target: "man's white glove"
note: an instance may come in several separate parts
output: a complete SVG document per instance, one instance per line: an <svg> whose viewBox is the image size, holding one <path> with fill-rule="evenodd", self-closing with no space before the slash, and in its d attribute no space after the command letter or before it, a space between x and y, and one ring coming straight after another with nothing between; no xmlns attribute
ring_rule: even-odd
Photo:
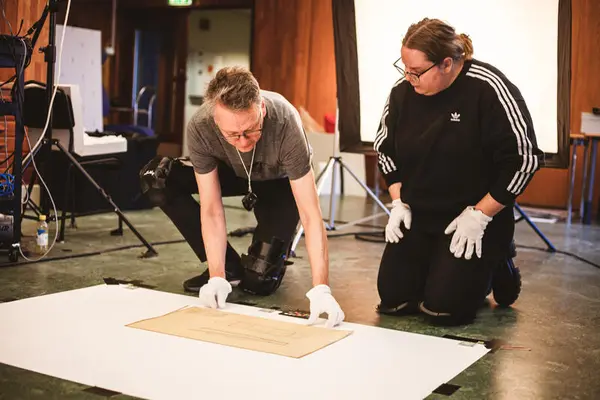
<svg viewBox="0 0 600 400"><path fill-rule="evenodd" d="M401 201L401 199L397 199L392 202L392 207L391 214L385 229L386 239L387 242L397 243L403 236L400 226L403 222L407 230L410 229L411 225L412 217L411 211L409 206Z"/></svg>
<svg viewBox="0 0 600 400"><path fill-rule="evenodd" d="M200 304L206 307L213 308L224 308L226 303L227 296L232 290L231 284L225 279L221 277L211 277L207 283L200 288L199 294Z"/></svg>
<svg viewBox="0 0 600 400"><path fill-rule="evenodd" d="M474 251L480 259L482 255L482 240L487 224L493 219L479 210L477 210L473 207L469 206L457 217L451 222L445 230L445 235L454 232L450 246L450 252L454 254L456 258L461 258L464 252L465 259L470 260Z"/></svg>
<svg viewBox="0 0 600 400"><path fill-rule="evenodd" d="M325 327L332 328L341 323L346 316L339 305L332 295L330 287L326 285L322 284L314 287L305 294L310 301L310 315L307 323L310 325L314 324L322 313L328 313L328 320Z"/></svg>

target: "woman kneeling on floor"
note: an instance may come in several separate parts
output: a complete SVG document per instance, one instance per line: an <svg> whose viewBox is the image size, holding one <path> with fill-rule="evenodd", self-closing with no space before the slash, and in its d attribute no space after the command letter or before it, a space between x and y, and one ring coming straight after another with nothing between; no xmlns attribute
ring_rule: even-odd
<svg viewBox="0 0 600 400"><path fill-rule="evenodd" d="M402 42L401 57L395 64L402 76L392 89L385 105L374 147L378 154L378 166L386 181L394 204L386 229L386 246L381 261L378 279L378 289L381 300L378 311L382 313L401 314L421 312L444 324L462 324L472 322L490 290L493 272L498 265L507 265L514 232L513 205L543 162L542 152L538 148L530 114L519 90L504 74L492 65L472 58L473 47L470 39L442 21L434 19L425 19L409 28Z"/></svg>

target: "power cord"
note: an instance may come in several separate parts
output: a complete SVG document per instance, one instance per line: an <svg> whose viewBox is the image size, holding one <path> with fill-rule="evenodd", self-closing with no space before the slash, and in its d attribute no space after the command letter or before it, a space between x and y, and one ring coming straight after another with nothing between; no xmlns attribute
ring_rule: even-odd
<svg viewBox="0 0 600 400"><path fill-rule="evenodd" d="M561 254L572 257L582 262L592 266L596 268L600 269L600 264L598 264L592 261L586 259L576 254L569 252L557 249L554 253ZM516 245L517 248L521 248L541 251L548 252L548 250L544 248L533 246L520 245Z"/></svg>
<svg viewBox="0 0 600 400"><path fill-rule="evenodd" d="M14 192L14 177L12 174L8 173L1 173L0 176L0 197L6 197L12 195Z"/></svg>

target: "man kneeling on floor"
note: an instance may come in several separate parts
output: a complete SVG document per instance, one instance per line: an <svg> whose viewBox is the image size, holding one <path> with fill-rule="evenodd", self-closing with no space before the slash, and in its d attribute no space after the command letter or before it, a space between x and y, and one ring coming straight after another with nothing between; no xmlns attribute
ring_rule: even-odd
<svg viewBox="0 0 600 400"><path fill-rule="evenodd" d="M202 304L212 308L223 307L234 285L248 292L259 295L271 295L280 286L286 270L285 263L299 219L305 228L306 244L312 272L313 287L307 294L310 304L309 323L314 323L322 312L328 315L327 326L336 326L346 317L328 287L328 255L327 240L311 165L311 151L297 110L281 95L260 89L257 81L248 70L238 67L228 67L220 70L208 86L203 105L192 118L187 128L189 161L157 157L140 172L143 189L173 222L202 262L208 261L208 268L204 273L186 281L183 286L187 291L198 292ZM257 224L248 253L240 257L227 241L226 225L222 197L243 196L242 205L249 211L253 210ZM195 193L199 193L200 207L191 195Z"/></svg>

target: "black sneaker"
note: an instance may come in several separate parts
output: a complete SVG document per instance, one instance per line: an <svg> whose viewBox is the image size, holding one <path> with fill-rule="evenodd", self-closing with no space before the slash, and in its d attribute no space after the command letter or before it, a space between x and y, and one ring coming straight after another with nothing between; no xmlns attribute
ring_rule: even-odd
<svg viewBox="0 0 600 400"><path fill-rule="evenodd" d="M198 293L201 287L207 283L210 277L208 267L203 273L199 275L184 281L183 286L185 291L190 292ZM226 264L225 270L226 280L230 283L232 287L237 287L241 281L242 275L241 265L236 265Z"/></svg>
<svg viewBox="0 0 600 400"><path fill-rule="evenodd" d="M514 263L512 257L498 264L493 274L492 283L493 298L500 307L508 307L514 303L519 297L521 290L521 276L519 268Z"/></svg>

